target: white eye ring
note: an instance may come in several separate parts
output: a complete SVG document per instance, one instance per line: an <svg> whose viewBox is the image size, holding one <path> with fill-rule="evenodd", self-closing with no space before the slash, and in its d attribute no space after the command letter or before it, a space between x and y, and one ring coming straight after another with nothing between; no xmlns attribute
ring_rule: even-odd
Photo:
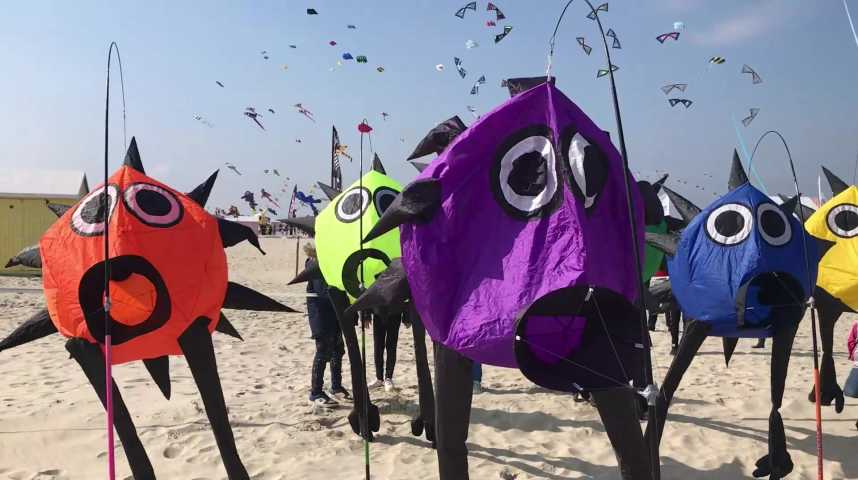
<svg viewBox="0 0 858 480"><path fill-rule="evenodd" d="M591 208L598 196L598 194L591 196L586 196L587 188L586 175L584 169L585 151L586 147L591 145L580 133L576 133L570 142L567 153L567 156L573 180L578 187L584 200L584 208Z"/></svg>
<svg viewBox="0 0 858 480"><path fill-rule="evenodd" d="M753 227L753 216L749 208L743 205L735 203L720 206L711 212L708 217L706 223L706 230L712 240L722 245L729 246L738 244L748 238ZM738 231L730 235L724 235L719 232L716 227L716 222L719 217L726 212L734 212L740 215L743 220L743 224Z"/></svg>
<svg viewBox="0 0 858 480"><path fill-rule="evenodd" d="M761 203L757 210L757 219L758 229L763 239L772 246L781 246L786 244L792 239L792 227L786 214L776 205L769 203ZM784 230L779 236L772 236L765 228L765 223L762 221L764 212L774 212L783 222L784 226Z"/></svg>
<svg viewBox="0 0 858 480"><path fill-rule="evenodd" d="M855 227L848 230L843 229L837 225L836 220L837 215L843 212L851 212L856 215L858 215L858 206L853 204L845 203L832 208L828 213L827 220L828 227L830 231L839 237L846 238L852 238L858 236L858 226Z"/></svg>
<svg viewBox="0 0 858 480"><path fill-rule="evenodd" d="M540 210L551 202L557 190L556 158L554 148L550 139L541 135L534 135L524 138L518 142L504 154L500 161L500 166L498 174L500 191L508 205L523 214L528 216ZM515 160L531 152L539 152L546 161L546 185L536 196L521 195L514 190L508 181L513 169Z"/></svg>
<svg viewBox="0 0 858 480"><path fill-rule="evenodd" d="M83 215L86 208L92 201L96 201L103 193L105 187L101 187L91 192L79 203L72 216L71 221L71 226L74 231L82 236L98 236L103 234L116 206L118 194L118 188L114 185L107 185L107 191L109 204L106 221L94 223L90 223Z"/></svg>
<svg viewBox="0 0 858 480"><path fill-rule="evenodd" d="M370 192L365 188L356 187L349 190L342 195L338 201L336 206L335 213L336 218L341 221L347 223L353 222L361 217L368 207L370 203ZM348 212L345 211L345 206L350 199L350 203L354 203L357 200L351 200L354 196L359 196L360 208L354 211Z"/></svg>
<svg viewBox="0 0 858 480"><path fill-rule="evenodd" d="M123 194L123 201L127 209L137 218L146 225L161 228L169 227L175 225L181 220L183 213L183 209L175 195L171 192L163 188L156 185L145 183L135 183L126 188ZM168 209L165 213L159 214L147 210L148 205L141 205L136 195L145 191L152 192L163 198L168 203Z"/></svg>

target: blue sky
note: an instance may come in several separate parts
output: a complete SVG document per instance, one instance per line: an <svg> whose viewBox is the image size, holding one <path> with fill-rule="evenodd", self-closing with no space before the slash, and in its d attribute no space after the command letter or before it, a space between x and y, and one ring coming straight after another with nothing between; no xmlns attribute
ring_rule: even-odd
<svg viewBox="0 0 858 480"><path fill-rule="evenodd" d="M0 22L1 92L0 165L83 169L96 184L102 160L105 57L110 40L119 42L125 69L129 136L136 135L149 174L180 189L189 189L227 161L239 166L243 177L223 169L210 205L242 205L240 193L264 187L289 202L277 179L261 172L274 167L306 188L329 175L330 127L335 124L354 155L358 150L357 122L366 117L375 128L373 145L394 177L405 183L416 174L404 159L428 128L456 113L470 123L469 104L484 113L508 97L499 85L502 78L545 74L548 37L565 0L497 0L514 31L498 45L492 41L499 28L487 28L486 0L461 20L452 15L465 0L337 1L225 0L221 1L17 2L5 6ZM672 186L703 204L725 189L732 149L738 145L732 118L742 119L753 106L762 110L749 128L739 127L749 146L767 129L779 129L789 141L805 191L814 193L820 163L851 181L858 145L855 81L858 76L858 53L841 3L792 0L614 0L602 20L617 32L624 48L613 51L631 166L645 178L654 178L658 169L672 172ZM608 81L594 76L605 60L598 48L586 57L574 39L579 35L596 48L599 36L582 0L574 1L560 30L554 65L559 87L604 129L615 131ZM754 164L770 191L790 191L783 147L767 139ZM119 88L115 88L111 124L111 169L118 167L123 153ZM689 83L685 96L695 102L690 109L670 108L659 86L669 83ZM659 45L654 36L671 30L675 21L686 22L679 42ZM328 71L345 51L369 57L366 66L350 62L335 71ZM247 105L263 112L264 133L241 114ZM739 72L743 63L752 66L765 81L757 86ZM462 58L469 77L460 80L451 64L454 55ZM314 124L290 107L299 101L316 114ZM472 82L483 73L488 81L477 96L468 95ZM357 178L357 164L344 161L346 184ZM712 55L725 56L726 64L708 67ZM215 125L207 127L192 119L197 113ZM479 42L479 48L465 49L467 39ZM306 8L317 8L319 16L306 16ZM448 66L443 73L434 69L440 62Z"/></svg>

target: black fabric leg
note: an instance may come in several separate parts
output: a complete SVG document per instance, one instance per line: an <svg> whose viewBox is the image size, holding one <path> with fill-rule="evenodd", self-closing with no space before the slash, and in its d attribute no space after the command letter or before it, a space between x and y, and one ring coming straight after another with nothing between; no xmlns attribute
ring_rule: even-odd
<svg viewBox="0 0 858 480"><path fill-rule="evenodd" d="M651 331L655 331L657 322L658 314L657 312L649 312L648 317L648 329Z"/></svg>
<svg viewBox="0 0 858 480"><path fill-rule="evenodd" d="M373 342L374 362L376 374L376 378L379 380L384 380L384 355L387 329L385 327L385 319L380 315L373 315Z"/></svg>
<svg viewBox="0 0 858 480"><path fill-rule="evenodd" d="M401 321L401 317L397 315L387 319L388 323L386 330L386 349L385 378L392 379L396 362L396 358L399 332Z"/></svg>
<svg viewBox="0 0 858 480"><path fill-rule="evenodd" d="M217 368L216 359L211 336L207 327L210 320L200 317L179 337L178 342L187 361L193 377L198 388L229 480L249 480L250 478L238 454L228 415L222 388Z"/></svg>
<svg viewBox="0 0 858 480"><path fill-rule="evenodd" d="M411 303L409 310L409 314L414 342L414 353L417 372L419 405L420 411L419 415L411 421L412 434L419 437L425 429L426 437L435 447L435 401L431 375L425 341L425 329L419 316Z"/></svg>
<svg viewBox="0 0 858 480"><path fill-rule="evenodd" d="M436 407L436 441L440 480L468 480L468 453L466 445L469 427L472 397L473 393L471 375L472 361L456 352L436 343L435 347Z"/></svg>
<svg viewBox="0 0 858 480"><path fill-rule="evenodd" d="M315 338L316 349L313 362L311 376L311 396L315 396L319 395L323 392L324 380L324 374L326 365L330 359L329 342L325 337Z"/></svg>
<svg viewBox="0 0 858 480"><path fill-rule="evenodd" d="M344 345L342 335L338 332L337 332L334 345L334 349L331 356L330 363L331 384L332 390L336 391L342 389L342 358L344 354Z"/></svg>
<svg viewBox="0 0 858 480"><path fill-rule="evenodd" d="M623 480L652 480L652 471L648 446L644 442L644 437L642 433L635 404L638 396L637 392L630 388L617 388L590 393L615 452Z"/></svg>
<svg viewBox="0 0 858 480"><path fill-rule="evenodd" d="M673 306L666 312L667 322L671 337L671 346L674 347L679 345L679 338L680 322L681 312L678 306Z"/></svg>
<svg viewBox="0 0 858 480"><path fill-rule="evenodd" d="M834 329L837 321L844 311L835 299L827 295L821 295L817 302L820 337L822 352L820 364L820 383L821 405L830 406L834 401L836 413L841 413L844 407L845 401L844 395L836 377L836 369L833 357L833 345ZM812 389L809 395L809 400L815 403L815 389Z"/></svg>
<svg viewBox="0 0 858 480"><path fill-rule="evenodd" d="M369 441L373 440L372 431L377 432L380 428L380 415L377 407L371 403L367 387L361 353L355 327L357 322L357 316L343 314L349 303L346 293L334 288L329 288L328 292L342 331L349 360L352 383L352 390L354 401L352 410L348 416L353 432L361 436ZM368 418L364 416L364 409L368 409Z"/></svg>
<svg viewBox="0 0 858 480"><path fill-rule="evenodd" d="M133 476L135 480L155 480L154 470L139 438L134 424L115 382L112 382L112 395L114 411L114 427L120 439ZM66 349L81 367L90 383L96 392L103 406L106 404L106 382L104 357L99 347L82 339L72 338L66 342Z"/></svg>

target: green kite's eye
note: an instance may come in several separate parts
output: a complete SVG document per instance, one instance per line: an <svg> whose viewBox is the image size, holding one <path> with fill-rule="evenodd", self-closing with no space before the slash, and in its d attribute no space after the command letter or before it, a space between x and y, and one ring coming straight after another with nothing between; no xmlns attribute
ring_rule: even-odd
<svg viewBox="0 0 858 480"><path fill-rule="evenodd" d="M388 187L381 187L374 192L374 202L378 215L381 216L391 204L398 194L400 192Z"/></svg>
<svg viewBox="0 0 858 480"><path fill-rule="evenodd" d="M367 188L356 187L349 190L342 195L337 203L335 213L336 218L342 222L347 223L353 222L362 216L369 204L370 198L370 193Z"/></svg>

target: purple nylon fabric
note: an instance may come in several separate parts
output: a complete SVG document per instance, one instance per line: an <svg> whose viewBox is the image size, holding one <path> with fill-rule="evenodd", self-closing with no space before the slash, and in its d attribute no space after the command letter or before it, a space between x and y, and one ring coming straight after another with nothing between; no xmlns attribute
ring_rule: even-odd
<svg viewBox="0 0 858 480"><path fill-rule="evenodd" d="M429 334L436 341L480 363L508 367L517 367L513 347L516 318L532 303L549 292L572 285L593 285L614 290L633 302L637 295L621 157L606 133L597 127L578 107L553 85L543 84L514 97L480 119L457 138L418 178L436 178L441 182L442 206L429 223L401 225L402 257L414 301ZM558 203L550 214L526 219L515 217L502 207L491 185L501 145L524 128L542 125L550 128L556 161ZM561 136L571 126L606 155L608 166L607 180L591 211L585 211L584 202L573 194L561 149ZM637 188L632 188L639 246L643 253L643 207Z"/></svg>

